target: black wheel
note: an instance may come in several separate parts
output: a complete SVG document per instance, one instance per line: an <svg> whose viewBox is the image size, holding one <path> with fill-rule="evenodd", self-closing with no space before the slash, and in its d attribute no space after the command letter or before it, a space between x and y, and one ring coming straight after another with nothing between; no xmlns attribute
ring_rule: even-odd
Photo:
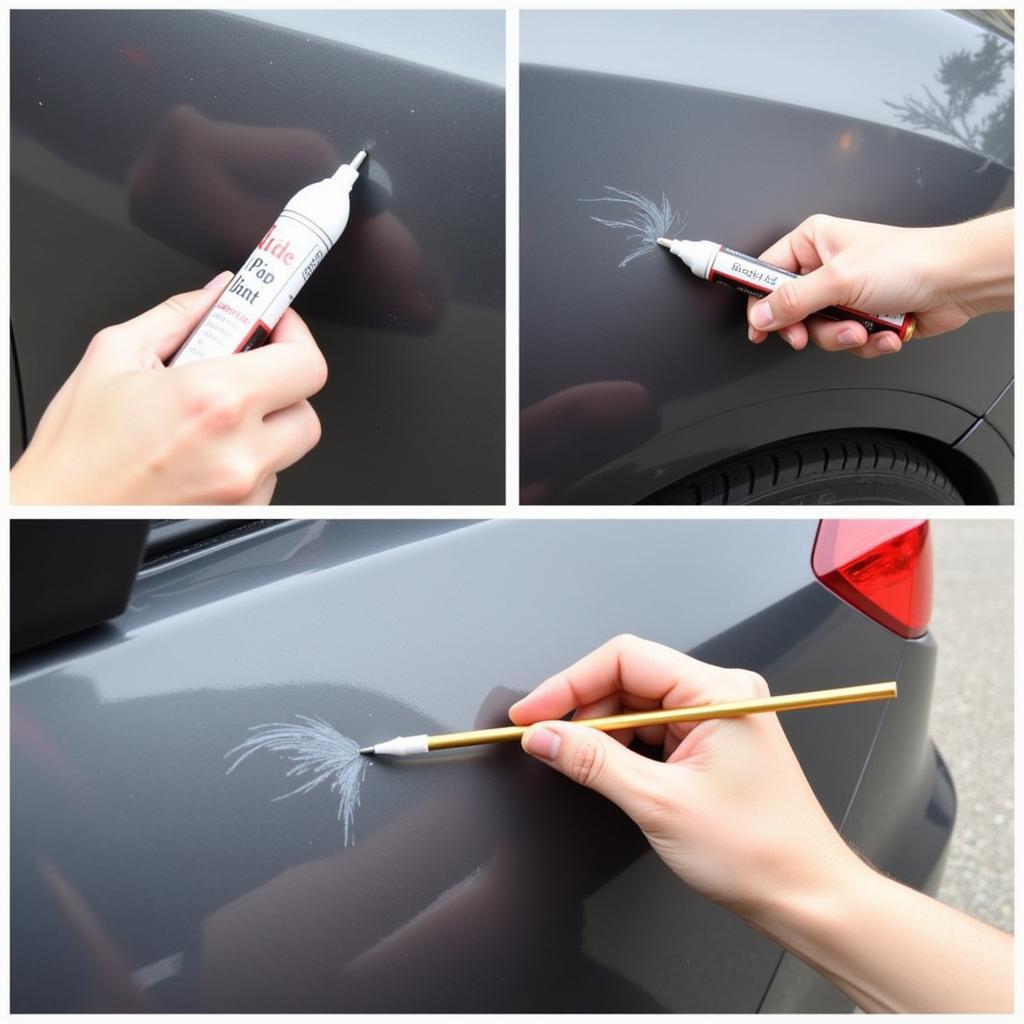
<svg viewBox="0 0 1024 1024"><path fill-rule="evenodd" d="M648 498L645 503L703 505L781 504L838 505L856 504L931 505L964 505L963 497L942 470L927 454L910 442L866 431L846 431L819 437L804 438L772 445L743 455L689 477Z"/></svg>

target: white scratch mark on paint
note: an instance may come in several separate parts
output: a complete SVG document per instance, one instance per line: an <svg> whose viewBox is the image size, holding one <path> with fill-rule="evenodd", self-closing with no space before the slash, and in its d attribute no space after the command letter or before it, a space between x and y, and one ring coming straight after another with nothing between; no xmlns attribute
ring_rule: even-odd
<svg viewBox="0 0 1024 1024"><path fill-rule="evenodd" d="M624 204L623 219L614 220L591 215L590 219L606 227L627 231L626 237L637 245L619 264L622 269L634 260L660 252L657 237L670 237L681 232L686 225L687 217L685 213L681 216L674 211L663 192L660 204L640 194L605 185L606 190L615 195L592 198L580 198L579 202Z"/></svg>
<svg viewBox="0 0 1024 1024"><path fill-rule="evenodd" d="M329 779L330 790L339 797L337 820L344 822L344 844L349 845L355 810L359 805L359 791L368 762L359 752L359 746L351 739L341 734L322 719L296 715L299 723L270 723L251 727L252 736L225 754L225 759L238 755L225 774L229 774L256 751L268 750L293 763L285 774L290 779L313 775L298 788L272 799L278 801L294 795L307 793Z"/></svg>

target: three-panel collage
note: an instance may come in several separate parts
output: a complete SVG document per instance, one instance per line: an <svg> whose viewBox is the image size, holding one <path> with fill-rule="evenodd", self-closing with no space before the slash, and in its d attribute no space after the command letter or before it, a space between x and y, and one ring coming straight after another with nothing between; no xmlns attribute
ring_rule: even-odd
<svg viewBox="0 0 1024 1024"><path fill-rule="evenodd" d="M6 1011L12 1014L1013 1013L1014 959L1014 9L544 6L478 3L389 9L9 8L9 262L9 673Z"/></svg>

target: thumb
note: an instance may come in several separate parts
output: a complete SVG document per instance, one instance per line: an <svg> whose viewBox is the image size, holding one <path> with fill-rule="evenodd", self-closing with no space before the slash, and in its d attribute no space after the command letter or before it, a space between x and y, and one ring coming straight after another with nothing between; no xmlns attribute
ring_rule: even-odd
<svg viewBox="0 0 1024 1024"><path fill-rule="evenodd" d="M230 271L225 271L213 279L202 289L171 296L156 306L129 320L106 329L96 338L106 343L99 346L101 358L106 353L123 365L125 358L141 358L144 362L153 355L162 362L170 358L215 303L232 275Z"/></svg>
<svg viewBox="0 0 1024 1024"><path fill-rule="evenodd" d="M522 744L527 753L552 766L574 781L601 794L615 803L639 824L652 805L652 796L660 791L662 782L657 769L662 766L634 752L605 733L579 724L559 721L550 721L532 725L523 736Z"/></svg>
<svg viewBox="0 0 1024 1024"><path fill-rule="evenodd" d="M833 270L827 264L806 275L785 279L776 290L751 306L748 315L750 324L757 330L768 331L792 326L827 306L843 303L844 298Z"/></svg>

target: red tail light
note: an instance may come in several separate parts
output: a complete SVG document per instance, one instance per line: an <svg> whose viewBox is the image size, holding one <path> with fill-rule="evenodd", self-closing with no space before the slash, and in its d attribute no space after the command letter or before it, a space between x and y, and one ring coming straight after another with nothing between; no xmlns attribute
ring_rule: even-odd
<svg viewBox="0 0 1024 1024"><path fill-rule="evenodd" d="M812 558L813 571L821 583L866 615L904 637L919 637L926 631L931 612L932 590L932 560L928 521L923 520L905 521L877 520L823 520L819 525Z"/></svg>

